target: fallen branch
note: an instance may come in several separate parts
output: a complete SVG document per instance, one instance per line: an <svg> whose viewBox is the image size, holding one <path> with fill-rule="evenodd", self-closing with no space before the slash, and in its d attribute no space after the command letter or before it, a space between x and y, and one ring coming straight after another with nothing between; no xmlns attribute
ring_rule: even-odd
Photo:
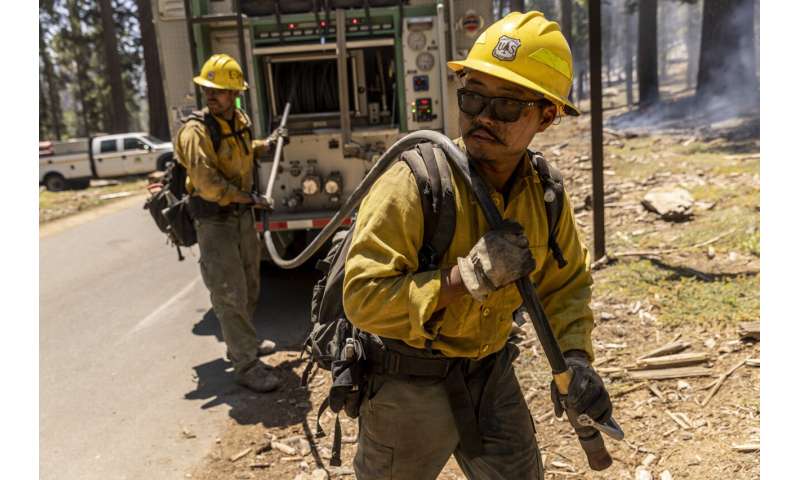
<svg viewBox="0 0 800 480"><path fill-rule="evenodd" d="M616 392L611 392L611 397L620 397L637 390L647 385L647 382L641 382Z"/></svg>
<svg viewBox="0 0 800 480"><path fill-rule="evenodd" d="M744 453L748 453L760 451L760 443L746 443L748 444L733 445L733 450Z"/></svg>
<svg viewBox="0 0 800 480"><path fill-rule="evenodd" d="M753 322L744 322L739 325L739 332L741 340L750 339L760 341L760 322L757 321Z"/></svg>
<svg viewBox="0 0 800 480"><path fill-rule="evenodd" d="M704 399L701 403L701 406L706 406L710 400L716 393L720 388L722 384L733 372L746 363L747 359L745 359L735 365L729 370L721 375L711 390Z"/></svg>
<svg viewBox="0 0 800 480"><path fill-rule="evenodd" d="M680 367L678 368L672 368L634 371L629 371L628 373L631 378L638 380L662 380L694 377L709 376L714 373L711 369L704 367Z"/></svg>
<svg viewBox="0 0 800 480"><path fill-rule="evenodd" d="M688 352L641 359L636 361L637 367L644 369L651 369L677 367L693 365L705 362L709 360L709 354L705 352Z"/></svg>
<svg viewBox="0 0 800 480"><path fill-rule="evenodd" d="M648 388L660 401L665 402L666 400L662 392L658 389L656 385L648 384Z"/></svg>
<svg viewBox="0 0 800 480"><path fill-rule="evenodd" d="M684 247L678 247L659 250L655 250L647 251L643 250L637 251L632 251L610 254L609 255L612 259L616 258L634 256L653 256L657 257L669 253L686 250L704 247L710 245L735 232L737 229L732 229L705 241Z"/></svg>
<svg viewBox="0 0 800 480"><path fill-rule="evenodd" d="M253 449L254 448L250 447L248 448L243 450L229 458L230 462L235 462L239 460L249 454Z"/></svg>
<svg viewBox="0 0 800 480"><path fill-rule="evenodd" d="M675 414L669 411L666 411L667 415L677 424L684 429L691 429L691 426L686 417L685 414Z"/></svg>
<svg viewBox="0 0 800 480"><path fill-rule="evenodd" d="M671 342L643 354L636 359L637 363L646 359L679 353L692 345L688 342L676 340Z"/></svg>

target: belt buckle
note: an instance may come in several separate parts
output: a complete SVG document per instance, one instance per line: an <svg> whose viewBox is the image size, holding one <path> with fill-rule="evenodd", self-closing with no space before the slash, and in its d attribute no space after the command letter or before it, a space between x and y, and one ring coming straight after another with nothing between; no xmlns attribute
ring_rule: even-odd
<svg viewBox="0 0 800 480"><path fill-rule="evenodd" d="M387 351L385 355L384 366L386 373L393 375L399 374L400 368L400 361L401 363L400 355L390 351Z"/></svg>

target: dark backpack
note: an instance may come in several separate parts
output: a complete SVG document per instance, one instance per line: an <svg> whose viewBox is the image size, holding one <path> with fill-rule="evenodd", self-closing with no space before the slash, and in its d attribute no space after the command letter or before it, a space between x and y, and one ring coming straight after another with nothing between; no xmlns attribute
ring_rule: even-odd
<svg viewBox="0 0 800 480"><path fill-rule="evenodd" d="M168 241L176 247L180 262L184 259L180 247L189 247L197 243L197 236L192 219L188 211L188 198L185 187L186 177L186 170L174 157L167 165L164 175L160 182L148 186L151 195L146 201L143 208L149 211L157 226L168 237Z"/></svg>
<svg viewBox="0 0 800 480"><path fill-rule="evenodd" d="M197 234L192 219L198 215L192 210L197 210L196 201L190 204L190 197L186 191L186 182L187 172L185 167L174 158L168 163L161 181L148 186L151 195L147 200L143 208L149 211L159 229L168 236L168 241L176 247L178 254L179 262L184 259L180 247L189 247L197 243ZM234 136L241 140L247 152L250 147L249 143L252 138L249 119L245 127L230 134L223 135L220 125L214 116L200 109L181 119L182 123L186 124L190 121L198 121L204 124L209 133L214 150L218 151L223 138ZM215 206L211 202L203 202ZM248 136L244 137L245 132Z"/></svg>
<svg viewBox="0 0 800 480"><path fill-rule="evenodd" d="M370 343L382 346L383 342L380 337L357 329L345 315L343 304L343 288L346 258L352 240L354 227L335 233L328 254L316 264L323 275L313 288L311 304L311 329L304 346L310 357L301 380L302 385L307 385L314 365L331 372L333 381L328 395L318 409L316 437L325 436L318 419L328 407L336 414L331 465L340 465L341 429L338 415L342 409L351 418L357 418L366 382L366 346ZM451 242L455 231L456 213L452 180L444 153L428 142L416 146L419 156L401 156L411 169L419 190L424 219L423 245L418 253L419 272L437 269ZM548 220L549 238L548 243L560 267L566 265L556 240L556 226L563 207L563 179L559 171L549 166L539 152L531 152L532 163L545 188L545 208Z"/></svg>

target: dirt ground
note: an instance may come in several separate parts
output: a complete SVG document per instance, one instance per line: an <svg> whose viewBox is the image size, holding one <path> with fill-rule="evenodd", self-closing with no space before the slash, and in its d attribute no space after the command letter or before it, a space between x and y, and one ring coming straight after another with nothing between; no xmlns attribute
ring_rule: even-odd
<svg viewBox="0 0 800 480"><path fill-rule="evenodd" d="M702 117L686 123L686 127L648 131L653 125L605 133L605 220L608 258L594 267L595 363L613 397L615 417L627 433L624 441L605 440L615 464L604 472L591 472L568 423L554 419L549 394L550 371L533 335L515 366L537 428L547 479L577 478L598 479L759 479L760 346L757 341L740 339L739 324L759 321L759 118L747 117L732 121L704 123ZM268 424L286 426L240 425L233 419L203 463L185 476L197 479L273 479L312 478L351 478L357 423L343 416L343 467L329 467L333 417L328 413L321 418L326 437L314 439L316 412L329 388L329 373L319 371L308 390L294 383L304 367L297 354L283 352L267 359L281 376L295 379L278 393L251 397L253 417L270 416ZM576 119L567 119L535 140L534 145L562 170L587 246L592 249L591 175L588 114ZM650 350L677 340L689 343L684 352L707 353L703 376L647 381L634 378L637 358ZM696 201L691 220L670 223L643 208L640 200L652 188L679 186L689 191ZM452 458L440 479L464 478ZM734 369L706 405L702 405L720 375ZM628 115L624 106L607 110L605 118ZM294 448L282 450L274 441Z"/></svg>
<svg viewBox="0 0 800 480"><path fill-rule="evenodd" d="M146 191L147 180L140 176L132 176L111 180L92 180L90 187L86 189L76 190L67 190L59 192L50 192L40 186L39 199L39 224L62 218L119 200L134 195L144 195Z"/></svg>

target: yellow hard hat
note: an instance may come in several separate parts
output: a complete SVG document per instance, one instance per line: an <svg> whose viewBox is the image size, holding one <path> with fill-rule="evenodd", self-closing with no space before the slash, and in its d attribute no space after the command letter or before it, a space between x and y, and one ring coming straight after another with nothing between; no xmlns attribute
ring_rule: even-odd
<svg viewBox="0 0 800 480"><path fill-rule="evenodd" d="M470 51L466 60L447 62L451 70L458 72L465 68L476 70L511 82L540 93L558 106L561 111L574 116L579 115L578 109L567 99L572 83L572 53L557 23L546 19L541 12L532 11L526 13L512 12L490 26L478 37Z"/></svg>
<svg viewBox="0 0 800 480"><path fill-rule="evenodd" d="M243 76L243 72L237 61L227 54L214 54L205 62L199 75L193 78L194 83L206 87L218 89L242 91L247 88L247 84L244 80Z"/></svg>

